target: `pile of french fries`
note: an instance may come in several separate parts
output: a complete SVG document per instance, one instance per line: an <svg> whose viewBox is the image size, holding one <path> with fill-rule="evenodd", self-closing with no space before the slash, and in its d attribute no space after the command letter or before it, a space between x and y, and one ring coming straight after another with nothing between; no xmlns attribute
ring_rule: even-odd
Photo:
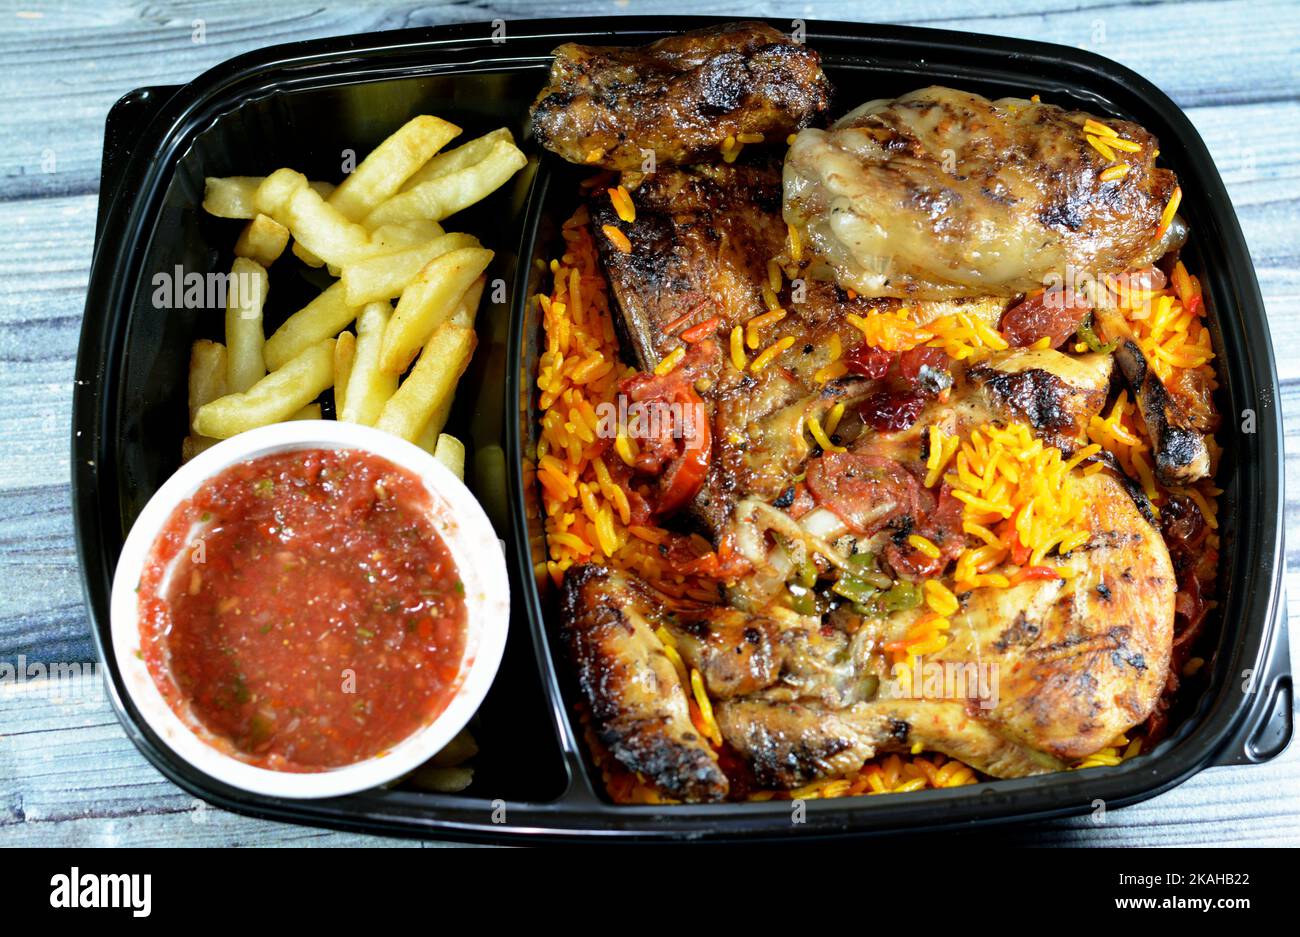
<svg viewBox="0 0 1300 937"><path fill-rule="evenodd" d="M214 216L247 221L237 241L225 317L225 343L199 340L192 347L189 377L190 435L184 440L182 456L186 460L216 442L253 428L289 420L322 418L320 396L332 387L335 418L381 428L427 449L463 478L464 446L443 432L457 384L476 347L474 323L493 253L471 235L444 231L440 222L494 192L526 164L526 159L504 127L442 153L462 129L440 118L421 114L383 141L338 186L312 181L292 169L282 168L265 177L208 177L203 208ZM267 268L290 246L295 257L312 267L324 267L337 280L267 337L263 325L263 309L269 287Z"/></svg>

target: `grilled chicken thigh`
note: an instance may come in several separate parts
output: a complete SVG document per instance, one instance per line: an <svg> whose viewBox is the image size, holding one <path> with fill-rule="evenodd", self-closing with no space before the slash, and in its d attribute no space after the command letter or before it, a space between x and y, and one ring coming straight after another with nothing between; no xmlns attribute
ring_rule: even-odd
<svg viewBox="0 0 1300 937"><path fill-rule="evenodd" d="M724 140L754 133L776 141L805 126L828 107L830 88L814 52L763 23L739 23L688 32L640 48L587 46L570 43L557 48L549 82L531 109L534 131L542 145L572 162L622 170L643 169L651 151L658 166L679 165L717 156Z"/></svg>
<svg viewBox="0 0 1300 937"><path fill-rule="evenodd" d="M1154 167L1157 141L1138 124L1111 120L1107 125L1137 151L1117 150L1111 161L1088 142L1087 114L1023 100L990 101L978 95L932 86L895 99L869 102L840 119L830 131L808 128L797 135L785 163L785 215L833 270L836 281L862 295L934 299L991 295L1012 296L1041 288L1072 271L1098 278L1152 262L1164 252L1160 235L1161 216L1177 182L1172 172ZM1102 180L1102 173L1121 161L1129 167L1123 178Z"/></svg>

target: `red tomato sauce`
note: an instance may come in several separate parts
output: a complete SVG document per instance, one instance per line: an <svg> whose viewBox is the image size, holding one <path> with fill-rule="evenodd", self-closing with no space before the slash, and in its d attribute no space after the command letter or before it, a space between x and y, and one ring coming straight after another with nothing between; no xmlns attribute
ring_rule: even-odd
<svg viewBox="0 0 1300 937"><path fill-rule="evenodd" d="M386 751L435 719L459 687L466 639L464 588L451 556L429 518L430 498L419 478L385 459L358 451L308 450L268 456L233 466L207 482L174 512L152 549L139 585L143 655L156 684L181 719L200 722L220 747L252 764L283 771L318 771L355 763Z"/></svg>

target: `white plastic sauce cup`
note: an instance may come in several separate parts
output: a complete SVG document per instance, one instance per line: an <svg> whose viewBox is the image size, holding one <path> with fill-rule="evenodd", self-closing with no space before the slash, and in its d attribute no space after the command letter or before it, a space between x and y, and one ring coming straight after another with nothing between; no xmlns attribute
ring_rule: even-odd
<svg viewBox="0 0 1300 937"><path fill-rule="evenodd" d="M369 427L331 420L300 420L263 427L220 442L181 467L152 497L128 534L115 574L111 603L111 633L114 656L128 695L152 731L180 758L216 780L255 793L288 798L320 798L346 794L383 785L411 771L446 746L476 712L496 675L505 645L509 615L509 585L501 544L482 508L466 486L430 454L409 442ZM419 477L429 493L431 505L429 518L451 554L464 587L467 631L458 689L446 707L433 720L385 752L354 764L316 772L277 771L247 763L215 746L197 720L182 720L164 698L142 658L138 585L157 538L177 507L192 497L203 484L231 466L270 455L310 449L358 450L387 460Z"/></svg>

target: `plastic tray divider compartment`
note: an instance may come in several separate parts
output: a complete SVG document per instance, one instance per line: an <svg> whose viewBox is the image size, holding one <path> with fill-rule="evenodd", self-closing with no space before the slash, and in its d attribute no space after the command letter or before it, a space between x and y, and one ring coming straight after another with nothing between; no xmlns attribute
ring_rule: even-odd
<svg viewBox="0 0 1300 937"><path fill-rule="evenodd" d="M174 360L170 389L141 387L140 366L168 363L149 354L132 331L149 325L138 299L157 258L160 216L180 194L193 203L203 172L186 160L228 121L249 122L265 135L277 131L276 121L296 123L294 95L355 95L384 110L370 126L377 139L400 122L403 106L439 110L439 100L408 97L421 81L451 88L469 76L489 76L511 89L512 129L522 129L528 103L545 78L551 48L565 41L635 44L724 19L635 17L612 20L511 21L506 43L495 43L488 23L403 31L294 44L240 56L181 88L142 89L123 98L109 117L96 249L74 390L73 496L78 545L96 645L108 668L110 698L131 739L161 772L196 796L245 814L360 831L492 841L523 839L635 840L777 838L792 832L788 805L755 803L663 808L611 805L599 790L570 708L565 668L534 574L538 536L522 457L535 425L532 401L538 326L526 300L540 285L531 261L546 246L550 173L545 159L514 232L494 218L482 233L506 259L498 269L513 285L508 335L500 346L504 401L485 388L482 406L456 404L464 426L501 424L510 518L505 529L517 605L508 655L519 683L539 683L520 703L534 708L535 757L546 765L545 796L531 796L504 773L514 755L520 775L540 769L525 750L509 752L493 778L501 785L457 797L404 790L373 791L327 801L283 801L256 797L217 784L174 759L123 698L108 649L107 595L123 534L167 466L141 464L136 450L146 437L132 414L145 393L176 393L184 384L184 361ZM1278 634L1281 565L1281 429L1276 378L1263 308L1240 230L1207 152L1185 116L1149 83L1119 66L1085 52L1036 43L911 28L807 22L807 37L837 83L886 85L890 93L941 81L996 94L1038 92L1137 120L1158 132L1186 191L1184 203L1201 256L1214 272L1204 278L1221 361L1226 361L1224 413L1256 409L1259 430L1230 465L1223 528L1246 535L1224 540L1224 628L1208 689L1179 731L1154 754L1111 769L989 783L970 788L809 803L799 834L812 837L922 829L1083 813L1097 797L1116 807L1169 788L1215 760L1233 761L1260 738L1257 727L1276 723L1276 694L1291 686L1284 634ZM184 420L150 428L164 449L179 441ZM1248 699L1234 678L1248 669L1261 676ZM494 688L491 703L507 718L514 700ZM274 167L229 164L219 171L249 173ZM841 89L839 111L858 102ZM1254 750L1268 757L1277 739Z"/></svg>
<svg viewBox="0 0 1300 937"><path fill-rule="evenodd" d="M1026 794L1051 789L1064 801L1082 795L1071 812L1084 812L1097 796L1113 805L1134 802L1169 788L1210 763L1255 763L1280 753L1291 734L1291 685L1283 604L1280 594L1282 532L1280 414L1276 405L1276 372L1266 320L1250 260L1228 198L1203 142L1180 109L1140 76L1095 55L1040 44L905 28L808 22L807 38L837 88L836 113L863 101L938 82L994 96L1042 94L1047 100L1136 120L1165 140L1165 160L1178 172L1184 188L1183 212L1190 220L1194 237L1188 257L1205 284L1224 386L1221 398L1225 435L1233 431L1231 415L1253 410L1259 423L1246 448L1226 455L1219 477L1227 489L1221 508L1225 537L1220 584L1223 626L1210 682L1174 734L1149 755L1111 770L988 783L970 790L985 803L1000 803L1004 791L1028 812L1052 800ZM530 230L543 240L578 203L571 186L567 209L548 208L554 186L574 171L553 157L541 163ZM637 17L618 38L619 44L645 41L722 19L693 18L654 29ZM532 609L541 619L546 647L553 647L555 631L548 585L542 581ZM517 496L521 536L541 537L529 491ZM529 390L536 363L527 334L514 344L520 355L521 390ZM529 417L521 422L521 459L535 441L536 415L527 394L520 395ZM830 812L853 810L841 801L818 806ZM524 331L535 327L522 307L517 319ZM969 819L987 819L992 811L960 811ZM877 828L872 820L850 822L855 829ZM546 260L545 246L534 245L534 260ZM887 809L875 803L864 811L885 813ZM844 90L858 82L868 86L854 93ZM888 812L903 807L890 797ZM561 692L574 703L568 684Z"/></svg>

